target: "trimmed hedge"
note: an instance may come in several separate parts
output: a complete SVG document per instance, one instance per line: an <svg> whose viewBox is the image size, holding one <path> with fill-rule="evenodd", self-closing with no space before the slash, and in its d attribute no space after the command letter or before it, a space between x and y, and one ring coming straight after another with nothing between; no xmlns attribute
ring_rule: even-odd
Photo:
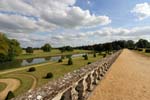
<svg viewBox="0 0 150 100"><path fill-rule="evenodd" d="M84 57L85 60L88 60L88 55L86 54L81 57Z"/></svg>
<svg viewBox="0 0 150 100"><path fill-rule="evenodd" d="M72 58L69 58L68 61L68 65L72 65L73 63Z"/></svg>
<svg viewBox="0 0 150 100"><path fill-rule="evenodd" d="M145 49L145 53L150 53L150 49Z"/></svg>
<svg viewBox="0 0 150 100"><path fill-rule="evenodd" d="M88 65L92 63L90 62L87 63Z"/></svg>
<svg viewBox="0 0 150 100"><path fill-rule="evenodd" d="M47 74L45 78L52 78L53 76L54 75L50 72L48 73Z"/></svg>
<svg viewBox="0 0 150 100"><path fill-rule="evenodd" d="M58 61L59 63L62 62L63 62L63 61L61 57Z"/></svg>
<svg viewBox="0 0 150 100"><path fill-rule="evenodd" d="M143 49L141 48L136 49L139 51L143 51Z"/></svg>
<svg viewBox="0 0 150 100"><path fill-rule="evenodd" d="M95 54L94 52L93 57L96 57L96 53Z"/></svg>
<svg viewBox="0 0 150 100"><path fill-rule="evenodd" d="M106 54L103 54L103 58L106 57Z"/></svg>
<svg viewBox="0 0 150 100"><path fill-rule="evenodd" d="M9 91L5 99L6 100L10 100L15 97L14 93L11 91Z"/></svg>
<svg viewBox="0 0 150 100"><path fill-rule="evenodd" d="M29 68L28 72L32 72L37 70L36 69L35 67L30 67L32 68Z"/></svg>

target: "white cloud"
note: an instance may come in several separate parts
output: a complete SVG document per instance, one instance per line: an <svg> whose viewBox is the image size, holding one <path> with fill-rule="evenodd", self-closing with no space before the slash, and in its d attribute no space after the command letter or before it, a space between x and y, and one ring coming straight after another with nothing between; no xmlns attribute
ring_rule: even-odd
<svg viewBox="0 0 150 100"><path fill-rule="evenodd" d="M146 26L144 27L134 27L129 29L125 28L118 28L106 27L99 30L87 32L67 32L56 34L48 34L42 35L34 33L30 34L25 34L17 33L9 34L7 35L11 38L14 38L20 41L23 47L29 46L38 47L42 46L45 43L49 43L56 47L59 46L69 45L74 46L82 45L86 45L90 44L106 42L111 41L124 39L126 40L131 39L136 41L137 40L141 38L146 38L150 37L150 26Z"/></svg>
<svg viewBox="0 0 150 100"><path fill-rule="evenodd" d="M135 13L135 15L139 18L137 19L142 20L146 18L150 17L150 4L146 2L144 3L136 4L136 5L131 12L134 13Z"/></svg>
<svg viewBox="0 0 150 100"><path fill-rule="evenodd" d="M5 32L14 32L12 33L18 32L27 33L25 32L43 31L51 31L52 29L65 28L69 29L72 28L92 27L98 25L106 25L110 23L111 23L111 21L108 16L97 16L93 14L91 14L89 10L84 10L77 6L74 6L76 0L0 0L0 29Z"/></svg>

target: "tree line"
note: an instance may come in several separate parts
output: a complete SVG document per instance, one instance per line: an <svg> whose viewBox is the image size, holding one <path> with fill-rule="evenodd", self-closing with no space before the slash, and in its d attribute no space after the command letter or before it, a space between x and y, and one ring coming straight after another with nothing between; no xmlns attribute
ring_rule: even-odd
<svg viewBox="0 0 150 100"><path fill-rule="evenodd" d="M99 51L97 52L107 51L108 52L114 50L119 50L125 48L131 49L144 48L150 48L150 42L148 40L142 39L140 39L136 42L135 42L132 40L120 40L106 43L100 44L89 45L85 46L81 46L75 47L75 49L79 49L90 50Z"/></svg>
<svg viewBox="0 0 150 100"><path fill-rule="evenodd" d="M140 39L136 42L135 42L131 40L121 40L110 42L105 43L101 44L97 44L84 46L73 47L69 46L65 46L57 48L58 49L63 53L64 52L69 51L73 51L75 49L92 50L96 51L97 52L107 51L108 52L114 50L119 50L125 48L133 49L142 48L150 48L150 42L144 39ZM13 39L9 39L2 33L0 33L0 63L13 60L15 56L17 56L21 54L22 53L22 49L23 49L28 53L33 53L35 49L36 50L40 50L39 49L44 51L45 52L51 52L52 48L52 46L51 45L47 43L42 46L43 47L37 48L29 47L25 48L21 48L20 44L17 40Z"/></svg>

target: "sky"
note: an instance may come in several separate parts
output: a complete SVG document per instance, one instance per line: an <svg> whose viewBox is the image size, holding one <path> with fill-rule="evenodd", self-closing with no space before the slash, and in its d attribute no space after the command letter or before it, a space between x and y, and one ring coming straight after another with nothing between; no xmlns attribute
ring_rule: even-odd
<svg viewBox="0 0 150 100"><path fill-rule="evenodd" d="M2 32L10 38L12 39L16 39L20 42L22 47L26 47L30 46L35 47L40 47L46 43L50 43L54 47L66 46L68 45L73 46L77 46L95 44L109 42L116 40L128 40L130 39L136 41L141 38L145 39L150 40L150 0L0 0L0 32Z"/></svg>

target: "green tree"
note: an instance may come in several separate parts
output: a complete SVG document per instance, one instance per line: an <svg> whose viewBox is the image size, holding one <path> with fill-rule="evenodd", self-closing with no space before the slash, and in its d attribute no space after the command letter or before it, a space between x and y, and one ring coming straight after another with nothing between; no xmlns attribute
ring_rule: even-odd
<svg viewBox="0 0 150 100"><path fill-rule="evenodd" d="M26 53L33 53L34 51L32 47L27 47L26 49Z"/></svg>
<svg viewBox="0 0 150 100"><path fill-rule="evenodd" d="M22 50L18 41L14 39L11 40L6 37L3 33L0 33L0 62L4 62L8 61L13 60L14 56L16 56L20 54L21 54Z"/></svg>
<svg viewBox="0 0 150 100"><path fill-rule="evenodd" d="M127 48L132 49L136 48L135 47L134 41L133 40L129 40L125 43L127 44Z"/></svg>
<svg viewBox="0 0 150 100"><path fill-rule="evenodd" d="M48 44L46 44L40 48L45 52L50 52L52 48L50 44L46 43Z"/></svg>
<svg viewBox="0 0 150 100"><path fill-rule="evenodd" d="M149 47L149 42L148 41L144 39L140 39L136 44L137 48L145 48Z"/></svg>

